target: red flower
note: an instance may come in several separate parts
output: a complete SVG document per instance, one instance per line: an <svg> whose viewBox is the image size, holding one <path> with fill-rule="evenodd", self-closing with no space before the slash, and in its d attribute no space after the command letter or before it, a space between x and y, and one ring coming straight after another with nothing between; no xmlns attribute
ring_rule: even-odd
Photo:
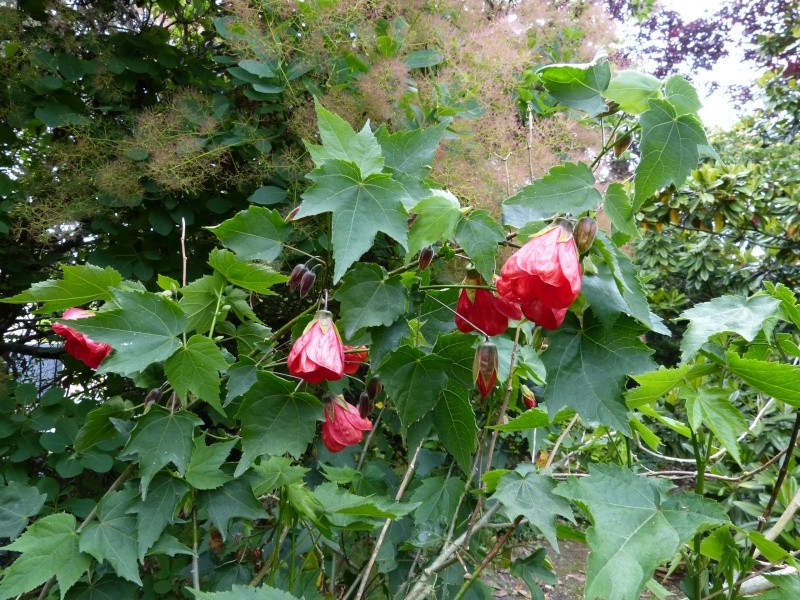
<svg viewBox="0 0 800 600"><path fill-rule="evenodd" d="M287 363L289 372L311 384L318 384L326 380L338 380L342 378L344 373L344 353L342 343L337 330L333 322L331 312L320 310L306 328L304 332L295 342L288 356Z"/></svg>
<svg viewBox="0 0 800 600"><path fill-rule="evenodd" d="M569 223L561 222L545 230L532 239L508 259L501 270L501 275L496 284L498 293L508 300L518 302L524 307L529 304L527 318L535 320L534 314L551 324L557 322L556 328L563 320L563 314L559 316L557 310L546 314L539 308L539 304L549 309L567 309L579 295L581 288L581 272L577 250Z"/></svg>
<svg viewBox="0 0 800 600"><path fill-rule="evenodd" d="M563 322L567 312L567 308L554 309L546 306L538 300L533 300L529 302L523 302L520 306L525 317L546 329L551 330L557 329Z"/></svg>
<svg viewBox="0 0 800 600"><path fill-rule="evenodd" d="M361 442L363 435L363 431L368 431L372 429L372 425L369 420L360 416L358 409L344 400L343 396L337 395L327 402L324 409L324 421L322 427L322 440L327 449L332 452L339 452L348 446Z"/></svg>
<svg viewBox="0 0 800 600"><path fill-rule="evenodd" d="M515 303L484 289L462 288L459 297L456 308L455 322L458 329L466 334L474 331L476 327L489 336L501 335L508 327L509 319L517 320L522 318L520 307ZM468 285L485 285L482 277L476 272L470 270L463 284Z"/></svg>
<svg viewBox="0 0 800 600"><path fill-rule="evenodd" d="M68 326L61 323L54 323L52 328L55 333L66 339L64 349L71 355L93 369L97 369L105 357L112 352L112 347L104 343L97 342L80 333ZM70 308L63 313L62 319L71 320L94 317L95 313L76 308Z"/></svg>
<svg viewBox="0 0 800 600"><path fill-rule="evenodd" d="M354 347L345 345L344 348L345 353L344 358L344 373L350 375L355 374L363 363L369 359L368 348L365 346Z"/></svg>
<svg viewBox="0 0 800 600"><path fill-rule="evenodd" d="M532 409L538 406L534 393L526 385L522 384L520 387L522 397L525 405L528 409Z"/></svg>
<svg viewBox="0 0 800 600"><path fill-rule="evenodd" d="M485 398L490 394L497 380L498 360L497 348L493 342L484 342L479 344L476 353L473 364L473 377L480 392L482 397Z"/></svg>

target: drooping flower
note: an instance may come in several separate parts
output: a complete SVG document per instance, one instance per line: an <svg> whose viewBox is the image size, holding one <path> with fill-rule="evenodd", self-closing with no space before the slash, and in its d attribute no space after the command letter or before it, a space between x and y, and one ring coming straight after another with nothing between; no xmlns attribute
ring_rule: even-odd
<svg viewBox="0 0 800 600"><path fill-rule="evenodd" d="M534 392L523 383L520 387L522 398L525 405L528 409L532 409L538 406L535 396Z"/></svg>
<svg viewBox="0 0 800 600"><path fill-rule="evenodd" d="M459 297L456 308L455 322L458 329L466 334L475 331L475 326L488 336L493 336L501 334L508 328L509 319L516 320L523 318L520 307L514 302L497 295L490 290L470 288L462 288ZM469 270L464 282L465 285L485 285L483 278L475 270Z"/></svg>
<svg viewBox="0 0 800 600"><path fill-rule="evenodd" d="M62 323L54 323L52 328L55 333L66 339L65 351L91 368L96 369L107 355L112 352L112 347L106 344L92 340L85 335ZM72 320L95 317L95 313L77 308L69 308L63 314L61 319Z"/></svg>
<svg viewBox="0 0 800 600"><path fill-rule="evenodd" d="M498 360L497 348L493 342L482 342L477 348L473 364L473 377L480 392L482 397L485 398L490 394L497 380Z"/></svg>
<svg viewBox="0 0 800 600"><path fill-rule="evenodd" d="M353 347L344 345L344 349L345 353L344 358L344 373L350 375L356 374L361 365L369 359L369 354L366 346Z"/></svg>
<svg viewBox="0 0 800 600"><path fill-rule="evenodd" d="M501 269L501 274L496 285L499 294L510 301L519 302L523 309L526 304L537 302L550 309L567 309L580 294L581 286L581 271L576 246L569 223L562 221L536 235L508 259ZM534 315L537 311L537 303L529 306L529 312ZM563 315L559 318L553 314L549 322L563 321Z"/></svg>
<svg viewBox="0 0 800 600"><path fill-rule="evenodd" d="M342 395L335 395L324 406L324 421L322 427L322 440L327 449L332 452L338 452L351 445L358 443L362 440L364 431L372 430L372 423L367 419L361 417L357 408L347 403Z"/></svg>
<svg viewBox="0 0 800 600"><path fill-rule="evenodd" d="M566 307L557 309L547 307L543 303L538 300L527 301L520 304L523 313L526 318L546 329L550 330L554 330L561 326L568 310Z"/></svg>
<svg viewBox="0 0 800 600"><path fill-rule="evenodd" d="M319 310L304 332L295 342L288 356L287 365L290 373L312 384L318 384L326 380L340 380L344 374L344 350L339 334L333 322L332 314L325 310Z"/></svg>

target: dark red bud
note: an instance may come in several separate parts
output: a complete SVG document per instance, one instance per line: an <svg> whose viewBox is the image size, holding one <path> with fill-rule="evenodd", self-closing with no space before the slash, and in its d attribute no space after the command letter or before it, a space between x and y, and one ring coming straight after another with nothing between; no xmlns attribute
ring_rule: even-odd
<svg viewBox="0 0 800 600"><path fill-rule="evenodd" d="M578 221L573 234L577 250L579 254L583 254L590 249L595 239L598 227L596 221L590 217L583 217Z"/></svg>
<svg viewBox="0 0 800 600"><path fill-rule="evenodd" d="M378 378L373 377L369 382L366 387L366 391L372 401L380 394L383 389L383 386L380 382Z"/></svg>
<svg viewBox="0 0 800 600"><path fill-rule="evenodd" d="M527 386L523 384L520 389L522 394L524 404L530 409L538 407L534 392L527 387Z"/></svg>
<svg viewBox="0 0 800 600"><path fill-rule="evenodd" d="M299 288L299 293L301 298L306 296L314 285L316 278L316 273L310 270L306 270L302 277L300 281Z"/></svg>
<svg viewBox="0 0 800 600"><path fill-rule="evenodd" d="M482 397L487 397L491 392L497 380L498 360L498 354L496 345L491 342L483 342L477 346L475 358L473 364L473 378L481 393Z"/></svg>
<svg viewBox="0 0 800 600"><path fill-rule="evenodd" d="M159 402L162 396L162 390L159 388L154 388L149 391L145 399L145 404L150 404Z"/></svg>
<svg viewBox="0 0 800 600"><path fill-rule="evenodd" d="M290 290L295 291L299 286L301 282L302 277L308 270L306 266L302 263L295 266L292 271L288 280L287 285L290 289Z"/></svg>
<svg viewBox="0 0 800 600"><path fill-rule="evenodd" d="M631 132L627 132L617 137L614 143L613 149L615 158L619 158L631 144L633 138Z"/></svg>
<svg viewBox="0 0 800 600"><path fill-rule="evenodd" d="M374 401L370 398L369 394L365 391L360 394L358 406L359 410L359 414L362 419L367 419L372 413L374 409Z"/></svg>
<svg viewBox="0 0 800 600"><path fill-rule="evenodd" d="M418 265L421 271L427 269L430 265L433 259L435 254L433 248L429 246L422 249L419 254L418 261Z"/></svg>
<svg viewBox="0 0 800 600"><path fill-rule="evenodd" d="M287 215L285 219L286 222L289 222L293 220L299 210L299 206L291 210Z"/></svg>

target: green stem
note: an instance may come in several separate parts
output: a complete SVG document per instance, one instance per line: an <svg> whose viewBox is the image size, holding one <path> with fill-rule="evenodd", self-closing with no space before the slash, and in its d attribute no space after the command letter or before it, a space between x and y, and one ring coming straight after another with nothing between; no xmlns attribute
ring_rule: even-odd
<svg viewBox="0 0 800 600"><path fill-rule="evenodd" d="M295 573L296 563L296 525L294 517L292 520L291 543L290 571L289 578L289 589L291 592L294 588Z"/></svg>
<svg viewBox="0 0 800 600"><path fill-rule="evenodd" d="M221 305L223 289L220 289L217 298L216 306L208 334L208 339L213 339L213 334L215 327L218 313Z"/></svg>
<svg viewBox="0 0 800 600"><path fill-rule="evenodd" d="M704 493L705 481L705 471L707 455L703 450L701 440L699 440L694 430L690 429L692 445L696 463L697 473L695 492L702 497ZM694 599L699 600L702 595L702 559L701 552L702 534L699 533L694 536L693 545L694 554L693 577Z"/></svg>
<svg viewBox="0 0 800 600"><path fill-rule="evenodd" d="M199 568L198 536L197 511L195 505L195 493L192 489L192 503L193 501L192 516L193 542L192 571L193 586L199 593L200 589Z"/></svg>

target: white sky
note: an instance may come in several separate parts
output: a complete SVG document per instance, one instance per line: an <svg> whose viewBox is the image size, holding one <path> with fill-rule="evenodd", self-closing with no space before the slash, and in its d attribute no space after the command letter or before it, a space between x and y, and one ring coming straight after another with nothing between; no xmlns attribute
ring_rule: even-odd
<svg viewBox="0 0 800 600"><path fill-rule="evenodd" d="M739 115L728 98L727 87L731 85L749 85L761 74L754 65L746 63L741 55L741 50L731 50L731 55L723 58L710 70L699 74L694 79L703 104L700 114L705 126L724 128L732 125L738 120ZM662 0L661 6L677 11L687 22L705 16L722 5L727 4L729 0ZM720 88L713 92L709 92L710 82L717 82ZM737 36L734 30L733 37Z"/></svg>

